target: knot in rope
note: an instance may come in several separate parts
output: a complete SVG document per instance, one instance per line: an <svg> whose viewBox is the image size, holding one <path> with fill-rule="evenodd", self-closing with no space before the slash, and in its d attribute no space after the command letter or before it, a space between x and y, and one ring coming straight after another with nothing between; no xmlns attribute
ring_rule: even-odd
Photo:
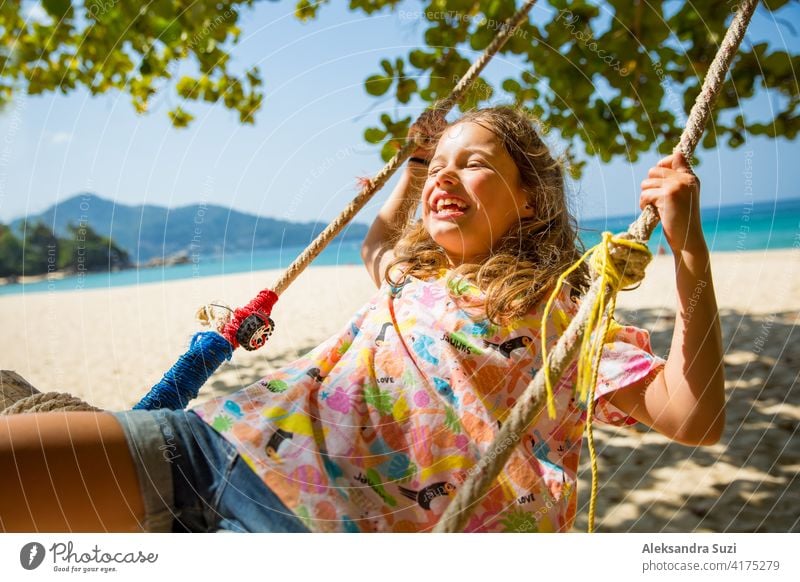
<svg viewBox="0 0 800 582"><path fill-rule="evenodd" d="M230 321L233 315L234 310L221 302L213 302L205 305L199 308L196 313L196 318L202 326L210 327L221 334L226 326Z"/></svg>
<svg viewBox="0 0 800 582"><path fill-rule="evenodd" d="M602 234L602 242L588 250L560 276L553 292L549 298L543 314L541 335L542 341L542 367L547 395L546 402L549 418L556 419L556 410L546 343L546 320L566 278L588 259L596 280L603 284L592 286L592 290L583 298L589 307L584 330L577 356L577 376L572 395L580 394L580 402L585 403L587 439L591 462L592 476L588 531L593 532L597 490L597 457L593 439L592 421L594 413L594 402L599 366L605 343L612 340L612 324L619 327L613 320L616 302L616 294L621 290L643 281L645 268L653 257L645 243L634 239L627 233L616 236L607 231Z"/></svg>
<svg viewBox="0 0 800 582"><path fill-rule="evenodd" d="M590 266L596 277L602 279L615 290L625 289L639 283L644 279L645 269L653 257L645 243L631 239L627 232L616 236L607 231L602 233L602 241L590 250Z"/></svg>
<svg viewBox="0 0 800 582"><path fill-rule="evenodd" d="M583 401L592 393L603 345L608 336L615 308L616 293L620 290L640 282L644 277L646 267L652 256L646 244L632 239L625 233L615 236L607 231L602 234L602 241L588 250L560 276L543 312L541 334L541 349L547 399L548 416L552 419L556 419L556 410L546 343L547 334L546 325L555 302L566 279L588 259L596 278L606 283L599 286L599 291L595 295L588 294L583 300L590 302L590 309L577 358L578 366L577 382L574 391L579 392ZM596 333L602 326L602 334Z"/></svg>

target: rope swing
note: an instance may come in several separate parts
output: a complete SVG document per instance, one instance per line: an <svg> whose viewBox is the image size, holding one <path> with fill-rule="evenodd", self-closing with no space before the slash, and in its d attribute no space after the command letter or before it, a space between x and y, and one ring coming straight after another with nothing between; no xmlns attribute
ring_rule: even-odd
<svg viewBox="0 0 800 582"><path fill-rule="evenodd" d="M617 292L641 281L651 257L646 244L659 221L655 208L649 204L625 233L614 235L605 231L601 243L590 249L561 276L545 307L542 337L542 367L520 397L484 455L470 471L435 528L434 532L458 532L464 529L472 509L484 496L503 468L521 437L545 407L552 418L555 414L553 387L577 356L578 370L576 389L587 403L587 436L592 468L592 484L587 531L593 531L597 485L597 466L592 427L597 369L615 309ZM214 371L240 346L250 351L262 347L274 329L271 312L280 295L383 186L419 145L424 145L425 136L415 135L413 140L408 140L378 174L367 180L359 193L284 272L272 289L264 289L247 306L231 311L217 311L214 305L205 306L198 311L198 319L216 330L194 334L188 350L137 405L135 409L184 408ZM742 0L734 18L710 67L675 151L690 161L709 119L713 106L757 4L757 0ZM589 261L594 277L576 315L549 355L545 343L544 325L564 280L585 261ZM501 27L499 33L462 78L448 97L422 113L417 122L424 124L426 119L443 121L448 112L463 99L467 91L491 59L503 46L527 17L536 0L526 0L520 10ZM4 414L64 407L86 409L91 407L67 395L35 394L22 387L25 402L8 403ZM0 389L13 384L17 379L0 374Z"/></svg>

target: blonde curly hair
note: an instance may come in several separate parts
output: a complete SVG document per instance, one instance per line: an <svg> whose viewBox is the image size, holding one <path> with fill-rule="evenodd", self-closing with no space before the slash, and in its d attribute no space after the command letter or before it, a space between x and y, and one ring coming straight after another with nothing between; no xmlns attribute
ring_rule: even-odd
<svg viewBox="0 0 800 582"><path fill-rule="evenodd" d="M493 132L518 167L522 186L528 197L528 201L537 211L537 217L521 219L505 233L487 258L479 264L465 263L453 268L448 277L448 288L452 294L452 280L457 276L475 285L484 292L483 310L491 323L504 325L527 314L553 289L560 274L581 256L584 248L577 236L577 225L568 208L562 164L553 157L536 129L537 121L519 107L498 106L470 111L446 127L467 123L475 123ZM393 236L394 257L383 276L390 285L398 286L408 275L423 279L437 276L449 263L444 249L433 240L420 220L410 219L405 227ZM567 279L574 296L584 292L589 286L588 270L584 265ZM401 275L396 281L392 276L393 271Z"/></svg>

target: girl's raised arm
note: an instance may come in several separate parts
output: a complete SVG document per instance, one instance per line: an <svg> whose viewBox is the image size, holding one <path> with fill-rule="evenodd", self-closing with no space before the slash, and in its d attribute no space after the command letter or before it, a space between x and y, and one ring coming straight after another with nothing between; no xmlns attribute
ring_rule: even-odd
<svg viewBox="0 0 800 582"><path fill-rule="evenodd" d="M393 246L402 229L412 217L418 203L422 189L426 179L427 166L410 160L402 173L400 179L395 188L381 209L363 241L361 252L361 256L366 268L377 287L380 287L385 269L394 257Z"/></svg>
<svg viewBox="0 0 800 582"><path fill-rule="evenodd" d="M441 134L448 122L435 110L426 110L409 129L408 138L416 141L419 145L408 162L397 185L374 221L363 242L361 255L367 269L377 287L381 286L385 270L394 257L393 248L404 228L413 217L419 202L420 196L427 177L427 164L432 157Z"/></svg>
<svg viewBox="0 0 800 582"><path fill-rule="evenodd" d="M699 214L699 182L680 153L663 158L642 183L641 207L653 203L658 211L667 241L674 253L678 301L678 311L669 355L664 370L646 386L633 386L608 394L608 400L626 413L672 439L688 445L707 445L719 442L725 424L723 351L719 319L710 264L710 255L702 231Z"/></svg>

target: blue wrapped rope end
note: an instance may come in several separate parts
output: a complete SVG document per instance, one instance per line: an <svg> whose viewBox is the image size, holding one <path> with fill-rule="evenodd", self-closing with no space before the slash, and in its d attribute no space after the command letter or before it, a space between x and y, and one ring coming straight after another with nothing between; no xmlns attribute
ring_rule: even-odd
<svg viewBox="0 0 800 582"><path fill-rule="evenodd" d="M133 409L138 410L153 410L162 408L177 410L185 408L191 400L197 397L200 389L206 381L219 367L226 360L230 360L233 353L233 347L230 342L217 332L197 332L192 338L189 348L163 377Z"/></svg>

